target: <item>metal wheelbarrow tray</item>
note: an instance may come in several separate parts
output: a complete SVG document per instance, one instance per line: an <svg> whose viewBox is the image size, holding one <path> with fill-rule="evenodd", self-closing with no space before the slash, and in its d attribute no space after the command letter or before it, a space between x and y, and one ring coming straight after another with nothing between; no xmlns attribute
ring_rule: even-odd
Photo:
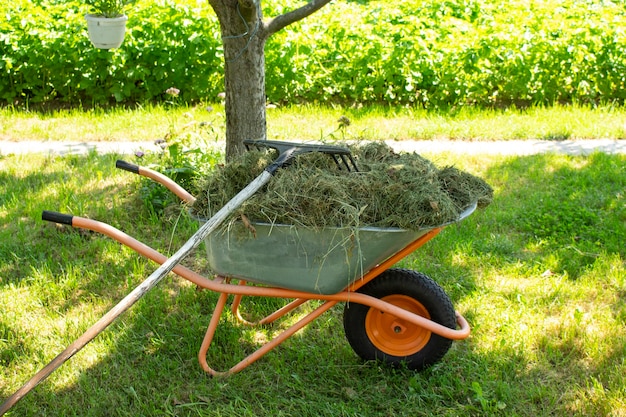
<svg viewBox="0 0 626 417"><path fill-rule="evenodd" d="M169 258L108 224L80 217L46 211L41 216L45 220L99 232L112 238L159 264L159 268L0 406L0 416L95 337L171 271L200 287L220 293L198 354L201 367L210 375L227 375L240 371L257 360L338 303L345 302L343 322L346 338L356 353L365 360L379 360L393 366L403 364L411 369L420 370L441 360L454 340L464 339L471 333L468 323L453 307L452 303L441 287L425 275L411 270L390 268L396 263L436 236L447 224L418 231L372 228L315 230L284 225L255 224L256 238L250 238L250 232L236 223L221 230L217 228L242 200L248 198L270 179L272 174L299 153L320 152L331 154L339 166L354 163L348 150L334 147L264 141L263 146L275 147L281 152L277 160L199 229L176 254ZM225 372L215 370L207 363L207 355L227 301L234 294L231 311L245 324L267 324L276 321L310 300L323 301L320 305ZM258 296L291 299L289 303L256 323L249 323L240 316L239 307L243 296ZM195 198L172 180L153 170L118 161L116 167L153 179L168 188L186 203L193 203ZM204 240L210 266L216 275L205 277L181 265L180 261L199 245ZM477 208L474 203L460 215L458 221L470 215ZM249 281L263 285L247 285Z"/></svg>
<svg viewBox="0 0 626 417"><path fill-rule="evenodd" d="M252 223L255 230L254 236L241 222L236 222L229 228L209 235L205 240L205 245L209 266L216 274L284 288L322 294L334 294L344 289L372 268L431 230L411 231L393 228L383 228L365 227L354 230L350 228L333 228L315 229L278 224Z"/></svg>

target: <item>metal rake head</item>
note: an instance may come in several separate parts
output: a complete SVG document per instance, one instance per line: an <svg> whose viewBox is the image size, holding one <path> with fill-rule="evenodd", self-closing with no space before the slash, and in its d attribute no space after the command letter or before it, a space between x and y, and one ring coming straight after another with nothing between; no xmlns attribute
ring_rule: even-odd
<svg viewBox="0 0 626 417"><path fill-rule="evenodd" d="M303 153L320 152L329 155L334 161L340 170L345 169L350 172L358 172L359 170L350 150L344 147L319 144L280 141L262 140L244 140L244 144L249 151L251 148L262 149L270 148L276 150L284 159L281 165L288 165L292 158Z"/></svg>

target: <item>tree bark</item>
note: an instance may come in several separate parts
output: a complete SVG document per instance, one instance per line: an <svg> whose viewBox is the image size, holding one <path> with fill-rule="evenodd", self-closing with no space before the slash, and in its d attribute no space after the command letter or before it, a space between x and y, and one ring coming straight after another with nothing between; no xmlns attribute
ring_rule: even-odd
<svg viewBox="0 0 626 417"><path fill-rule="evenodd" d="M332 0L311 0L303 6L299 8L274 18L270 20L266 23L266 27L269 34L272 34L297 21L301 20L317 11L330 2Z"/></svg>
<svg viewBox="0 0 626 417"><path fill-rule="evenodd" d="M243 152L243 139L266 139L265 59L264 48L266 37L263 32L261 11L259 3L249 2L245 5L235 0L208 0L219 19L224 50L226 135L226 160L230 160L235 156Z"/></svg>
<svg viewBox="0 0 626 417"><path fill-rule="evenodd" d="M264 22L261 7L261 0L209 0L209 3L217 15L219 21L224 49L225 71L226 159L227 161L244 151L243 140L247 139L266 140L265 54L264 49L267 38L282 28L311 14L330 2L332 0L311 0L299 8Z"/></svg>

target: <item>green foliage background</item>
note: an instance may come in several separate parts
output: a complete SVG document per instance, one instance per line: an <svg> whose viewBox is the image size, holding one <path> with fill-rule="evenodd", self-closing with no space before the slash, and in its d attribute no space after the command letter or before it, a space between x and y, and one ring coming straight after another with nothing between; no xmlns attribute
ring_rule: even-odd
<svg viewBox="0 0 626 417"><path fill-rule="evenodd" d="M626 93L626 6L607 0L506 0L436 0L360 1L348 0L336 2L272 37L266 47L267 91L269 101L281 103L305 101L353 103L384 103L440 108L469 105L496 106L537 104L609 102L623 104ZM59 101L73 104L96 105L167 100L165 90L171 86L180 89L182 102L212 101L223 88L223 65L218 22L206 0L140 0L129 12L129 27L123 47L111 52L93 49L86 36L86 26L82 17L87 7L75 0L16 0L0 4L0 52L0 104ZM266 18L303 3L283 0L264 2Z"/></svg>

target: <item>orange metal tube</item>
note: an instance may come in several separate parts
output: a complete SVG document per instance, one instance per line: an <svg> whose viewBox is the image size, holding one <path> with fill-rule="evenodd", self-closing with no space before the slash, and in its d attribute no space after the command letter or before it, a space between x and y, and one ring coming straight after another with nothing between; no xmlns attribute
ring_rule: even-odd
<svg viewBox="0 0 626 417"><path fill-rule="evenodd" d="M151 179L167 188L176 195L183 201L186 203L191 204L195 202L196 198L174 181L168 177L158 172L148 168L139 166L137 174L144 176Z"/></svg>
<svg viewBox="0 0 626 417"><path fill-rule="evenodd" d="M239 372L256 361L279 345L298 331L310 323L335 305L338 301L328 301L287 329L252 353L225 372L216 371L208 365L206 357L211 342L217 326L223 305L218 305L214 311L212 319L199 353L198 358L204 371L214 376L224 376ZM218 306L221 309L218 314ZM215 316L218 316L216 321Z"/></svg>
<svg viewBox="0 0 626 417"><path fill-rule="evenodd" d="M304 299L300 298L293 301L279 309L270 315L269 315L260 321L259 320L259 324L267 324L271 323L289 313L301 305L309 301L308 299Z"/></svg>
<svg viewBox="0 0 626 417"><path fill-rule="evenodd" d="M267 324L271 323L282 317L308 301L307 299L298 299L293 301L282 307L266 317L256 322L251 322L243 318L239 310L242 299L245 294L238 294L234 296L231 306L231 311L238 321L247 325L252 326ZM244 286L248 283L242 279L238 284Z"/></svg>
<svg viewBox="0 0 626 417"><path fill-rule="evenodd" d="M206 354L209 348L218 325L227 300L229 295L226 293L222 293L218 299L213 313L198 354L198 359L200 364L204 371L210 373L212 376L217 374L208 365L206 359Z"/></svg>
<svg viewBox="0 0 626 417"><path fill-rule="evenodd" d="M231 306L231 312L236 316L237 320L247 325L248 325L252 326L256 324L248 321L243 318L240 313L239 309L243 296L244 295L238 294L234 296ZM246 284L248 283L244 280L240 280L238 285L244 286L248 285Z"/></svg>

